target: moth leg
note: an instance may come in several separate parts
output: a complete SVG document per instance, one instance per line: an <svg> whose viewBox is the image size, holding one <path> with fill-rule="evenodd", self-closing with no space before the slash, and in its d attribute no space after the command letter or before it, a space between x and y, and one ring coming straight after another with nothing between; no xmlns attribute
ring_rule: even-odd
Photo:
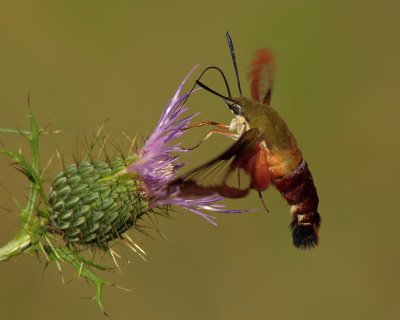
<svg viewBox="0 0 400 320"><path fill-rule="evenodd" d="M189 151L197 148L213 134L215 134L214 133L223 135L231 138L235 140L239 139L239 135L234 133L220 130L216 129L214 129L209 132L201 139L199 143L197 143L194 147L188 148L182 148L185 150Z"/></svg>
<svg viewBox="0 0 400 320"><path fill-rule="evenodd" d="M259 192L258 190L259 197L261 201L264 208L269 215L270 213L270 211L266 205L266 203L265 203L260 190Z"/></svg>
<svg viewBox="0 0 400 320"><path fill-rule="evenodd" d="M229 125L224 124L212 121L203 121L201 122L195 123L187 126L181 129L181 131L187 130L192 128L201 127L207 125L215 126L222 129L229 129Z"/></svg>

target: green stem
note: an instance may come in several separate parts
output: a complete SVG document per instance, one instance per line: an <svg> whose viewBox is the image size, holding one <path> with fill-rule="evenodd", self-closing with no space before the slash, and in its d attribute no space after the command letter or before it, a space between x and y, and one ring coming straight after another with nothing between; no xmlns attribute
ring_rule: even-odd
<svg viewBox="0 0 400 320"><path fill-rule="evenodd" d="M4 246L0 247L0 261L3 260L7 260L13 256L17 255L27 248L31 243L31 238L29 234L22 230L20 230L14 237L13 239L6 244Z"/></svg>
<svg viewBox="0 0 400 320"><path fill-rule="evenodd" d="M32 158L32 164L30 165L20 153L15 153L5 148L1 148L0 152L9 155L20 167L30 180L29 185L30 192L29 193L27 206L21 210L19 215L21 223L19 230L12 240L0 248L0 260L6 260L12 257L19 254L32 244L37 239L32 239L33 232L38 226L38 221L34 221L36 205L39 194L42 194L42 184L40 180L39 146L39 141L40 131L30 109L29 117L31 130L29 131L24 131L17 129L0 129L0 132L7 133L16 133L22 135L29 140Z"/></svg>
<svg viewBox="0 0 400 320"><path fill-rule="evenodd" d="M31 149L32 161L32 167L34 175L37 178L30 182L30 189L29 200L27 206L27 210L21 212L21 217L24 222L26 226L29 226L33 216L38 193L42 190L40 178L41 173L40 173L39 150L39 139L40 131L35 120L31 110L29 115L30 119L31 130L28 140L30 144Z"/></svg>

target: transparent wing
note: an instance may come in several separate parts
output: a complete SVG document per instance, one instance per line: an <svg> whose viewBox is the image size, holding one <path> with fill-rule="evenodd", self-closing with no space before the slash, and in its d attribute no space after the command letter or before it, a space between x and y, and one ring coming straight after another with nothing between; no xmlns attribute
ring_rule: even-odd
<svg viewBox="0 0 400 320"><path fill-rule="evenodd" d="M251 188L251 175L253 163L252 159L259 148L260 141L260 130L255 128L247 131L229 148L216 158L196 168L180 177L171 184L175 186L179 186L181 196L203 196L217 193L224 197L231 198L238 198L246 196Z"/></svg>

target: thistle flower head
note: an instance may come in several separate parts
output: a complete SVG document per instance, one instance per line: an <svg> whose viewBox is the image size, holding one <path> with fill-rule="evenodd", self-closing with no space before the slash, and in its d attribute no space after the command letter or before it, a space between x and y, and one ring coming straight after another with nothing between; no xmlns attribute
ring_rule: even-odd
<svg viewBox="0 0 400 320"><path fill-rule="evenodd" d="M167 105L154 131L143 145L138 152L138 159L128 167L128 171L137 172L140 176L145 184L147 190L150 197L157 199L161 199L168 196L166 187L177 175L179 169L186 164L179 162L179 158L174 152L187 152L178 144L170 145L171 142L184 134L183 129L195 115L181 117L188 110L182 103L187 99L188 93L181 95L181 91L185 82L192 72L192 70L182 82L174 96Z"/></svg>
<svg viewBox="0 0 400 320"><path fill-rule="evenodd" d="M32 154L30 163L20 152L16 152L4 147L0 147L0 152L10 157L19 169L29 178L30 188L27 206L19 212L22 223L19 231L11 241L0 248L0 262L18 254L42 251L49 262L54 260L59 268L60 262L68 262L82 276L95 286L96 293L94 298L102 310L101 295L103 286L109 283L97 277L92 269L106 270L106 268L85 257L74 245L85 245L98 246L109 251L114 260L113 252L109 247L110 240L121 238L131 246L139 247L125 232L131 228L138 228L139 219L158 208L163 212L166 206L174 205L182 207L203 217L214 224L213 217L203 211L232 213L243 212L236 210L227 210L221 205L215 203L223 198L217 195L188 197L180 193L179 187L169 186L177 177L181 168L186 165L179 160L179 153L188 152L174 140L186 133L184 129L195 115L185 115L187 109L184 105L189 93L181 94L182 88L190 73L180 85L175 95L167 105L154 131L145 143L136 153L124 158L108 158L103 161L90 157L91 146L84 159L67 166L62 165L63 169L55 178L47 196L43 188L44 183L42 171L39 165L39 137L44 131L38 127L31 111L30 115L30 131L10 128L0 128L0 133L11 133L18 134L25 138L29 143ZM63 235L64 242L59 242L58 234Z"/></svg>
<svg viewBox="0 0 400 320"><path fill-rule="evenodd" d="M236 210L225 210L223 205L214 204L223 198L217 195L193 197L189 198L180 196L178 189L172 190L169 187L170 182L176 178L180 169L185 166L185 163L179 161L179 156L176 154L187 152L187 149L182 148L179 143L173 143L173 141L184 134L183 128L187 127L189 123L197 114L185 116L184 115L188 109L184 104L190 93L180 94L185 83L196 67L183 80L174 96L167 105L154 131L145 143L138 153L138 160L131 164L126 170L138 173L144 183L146 189L151 200L151 207L157 207L165 205L176 205L191 211L203 217L215 225L214 217L203 212L203 210L217 212L234 213L241 212Z"/></svg>
<svg viewBox="0 0 400 320"><path fill-rule="evenodd" d="M140 149L134 154L125 159L120 158L110 159L106 161L92 160L80 161L65 168L57 176L53 182L49 195L49 212L53 227L62 233L66 242L70 244L87 245L92 244L107 248L110 241L121 236L132 227L138 228L138 221L147 213L173 205L179 206L199 215L215 225L214 217L203 211L233 213L242 212L237 210L227 210L221 205L216 204L222 197L216 194L204 196L186 196L180 193L179 187L171 187L171 182L176 179L180 170L185 164L179 160L178 154L188 151L174 141L186 132L185 128L196 114L184 116L187 109L184 104L190 93L180 94L185 82L191 73L180 84L177 91L166 107L154 131Z"/></svg>

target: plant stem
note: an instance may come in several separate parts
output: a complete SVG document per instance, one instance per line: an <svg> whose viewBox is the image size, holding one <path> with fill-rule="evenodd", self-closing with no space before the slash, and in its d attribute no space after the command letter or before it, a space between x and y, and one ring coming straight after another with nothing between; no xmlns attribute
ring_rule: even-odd
<svg viewBox="0 0 400 320"><path fill-rule="evenodd" d="M30 181L29 186L30 191L28 197L28 202L25 208L21 210L19 215L21 224L19 230L12 240L0 248L0 260L6 260L14 256L19 254L23 251L35 241L31 236L33 234L33 230L38 227L38 221L34 220L35 214L36 204L39 196L42 192L42 185L40 177L39 146L39 140L40 132L31 110L29 111L30 124L30 131L15 129L0 129L0 132L7 133L15 133L23 135L29 142L32 158L32 163L30 166L28 161L19 153L15 153L5 148L1 148L0 152L9 155L22 170Z"/></svg>

